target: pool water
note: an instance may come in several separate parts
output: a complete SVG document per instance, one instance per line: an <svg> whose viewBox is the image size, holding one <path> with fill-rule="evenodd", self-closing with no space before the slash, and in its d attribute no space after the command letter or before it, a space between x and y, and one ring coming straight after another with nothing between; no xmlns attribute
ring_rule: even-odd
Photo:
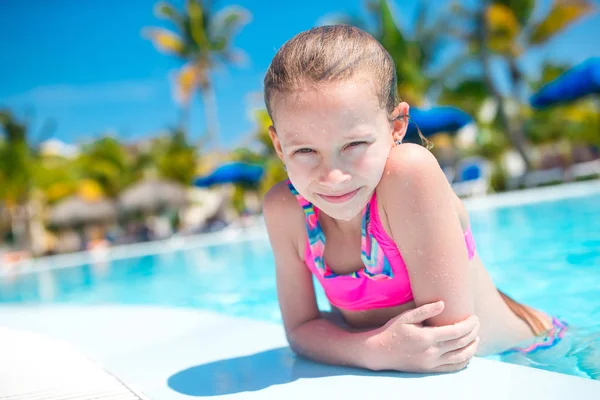
<svg viewBox="0 0 600 400"><path fill-rule="evenodd" d="M478 251L498 287L514 298L567 321L571 328L562 347L528 358L513 357L504 360L575 375L600 379L600 195L589 196L518 206L470 211L471 223ZM228 314L281 323L276 294L273 256L265 236L255 240L189 249L111 261L98 261L79 266L15 276L0 277L0 303L21 303L136 304L199 308ZM328 307L322 291L317 287L318 303L323 309Z"/></svg>

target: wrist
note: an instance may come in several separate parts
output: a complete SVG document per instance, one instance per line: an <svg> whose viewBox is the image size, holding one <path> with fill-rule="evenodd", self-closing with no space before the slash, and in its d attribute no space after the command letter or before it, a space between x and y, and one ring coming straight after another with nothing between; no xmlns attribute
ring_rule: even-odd
<svg viewBox="0 0 600 400"><path fill-rule="evenodd" d="M385 369L385 366L382 361L381 351L385 346L384 336L380 328L376 330L369 332L365 332L366 336L364 340L364 345L361 347L362 351L361 358L363 361L365 368L374 371L379 371Z"/></svg>

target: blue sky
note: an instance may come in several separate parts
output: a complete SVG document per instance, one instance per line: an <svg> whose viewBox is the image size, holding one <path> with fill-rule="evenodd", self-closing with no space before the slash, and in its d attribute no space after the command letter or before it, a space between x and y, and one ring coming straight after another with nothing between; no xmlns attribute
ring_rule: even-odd
<svg viewBox="0 0 600 400"><path fill-rule="evenodd" d="M143 27L166 24L153 16L153 0L110 1L90 0L15 0L0 3L0 108L8 107L19 116L31 115L34 140L43 121L51 117L57 124L53 136L72 143L82 142L112 131L129 142L154 135L177 122L177 108L172 99L168 75L181 64L176 58L159 53L140 33ZM214 74L222 142L227 147L234 147L244 142L254 129L249 110L261 105L262 79L272 57L280 46L297 32L313 27L323 15L340 12L364 13L364 2L360 0L304 0L300 2L251 0L229 1L216 2L215 10L229 4L238 4L248 9L254 15L251 21L237 36L235 47L244 50L248 57L246 65L221 69ZM596 12L568 30L548 46L531 53L521 64L530 72L534 73L543 58L574 64L592 56L600 56L600 13ZM398 0L394 2L399 24L410 28L416 2L412 0ZM204 131L202 105L197 99L192 109L191 137L196 140ZM541 0L538 13L548 9L551 0Z"/></svg>

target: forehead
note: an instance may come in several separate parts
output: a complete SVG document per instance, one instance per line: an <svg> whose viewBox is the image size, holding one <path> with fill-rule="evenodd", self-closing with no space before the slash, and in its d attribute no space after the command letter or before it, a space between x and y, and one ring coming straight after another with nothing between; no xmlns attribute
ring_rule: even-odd
<svg viewBox="0 0 600 400"><path fill-rule="evenodd" d="M378 115L385 112L380 105L375 85L371 79L358 77L343 81L312 84L308 83L304 85L298 90L288 93L278 93L273 96L272 103L273 118L277 131L281 134L292 129L296 131L303 125L311 124L326 125L331 122L337 126L371 121Z"/></svg>

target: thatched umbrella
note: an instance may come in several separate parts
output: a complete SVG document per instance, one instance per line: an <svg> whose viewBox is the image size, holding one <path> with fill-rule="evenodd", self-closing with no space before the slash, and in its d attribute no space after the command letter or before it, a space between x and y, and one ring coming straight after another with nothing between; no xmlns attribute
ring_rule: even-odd
<svg viewBox="0 0 600 400"><path fill-rule="evenodd" d="M60 202L51 209L49 220L51 224L58 226L70 226L83 224L105 222L117 219L117 209L116 204L112 201L107 199L103 199L92 201L85 200L80 197L75 195L68 198Z"/></svg>
<svg viewBox="0 0 600 400"><path fill-rule="evenodd" d="M133 211L152 212L166 208L179 208L187 204L187 190L185 186L175 182L165 180L147 179L133 185L126 189L119 197L119 204L122 209L127 212Z"/></svg>

